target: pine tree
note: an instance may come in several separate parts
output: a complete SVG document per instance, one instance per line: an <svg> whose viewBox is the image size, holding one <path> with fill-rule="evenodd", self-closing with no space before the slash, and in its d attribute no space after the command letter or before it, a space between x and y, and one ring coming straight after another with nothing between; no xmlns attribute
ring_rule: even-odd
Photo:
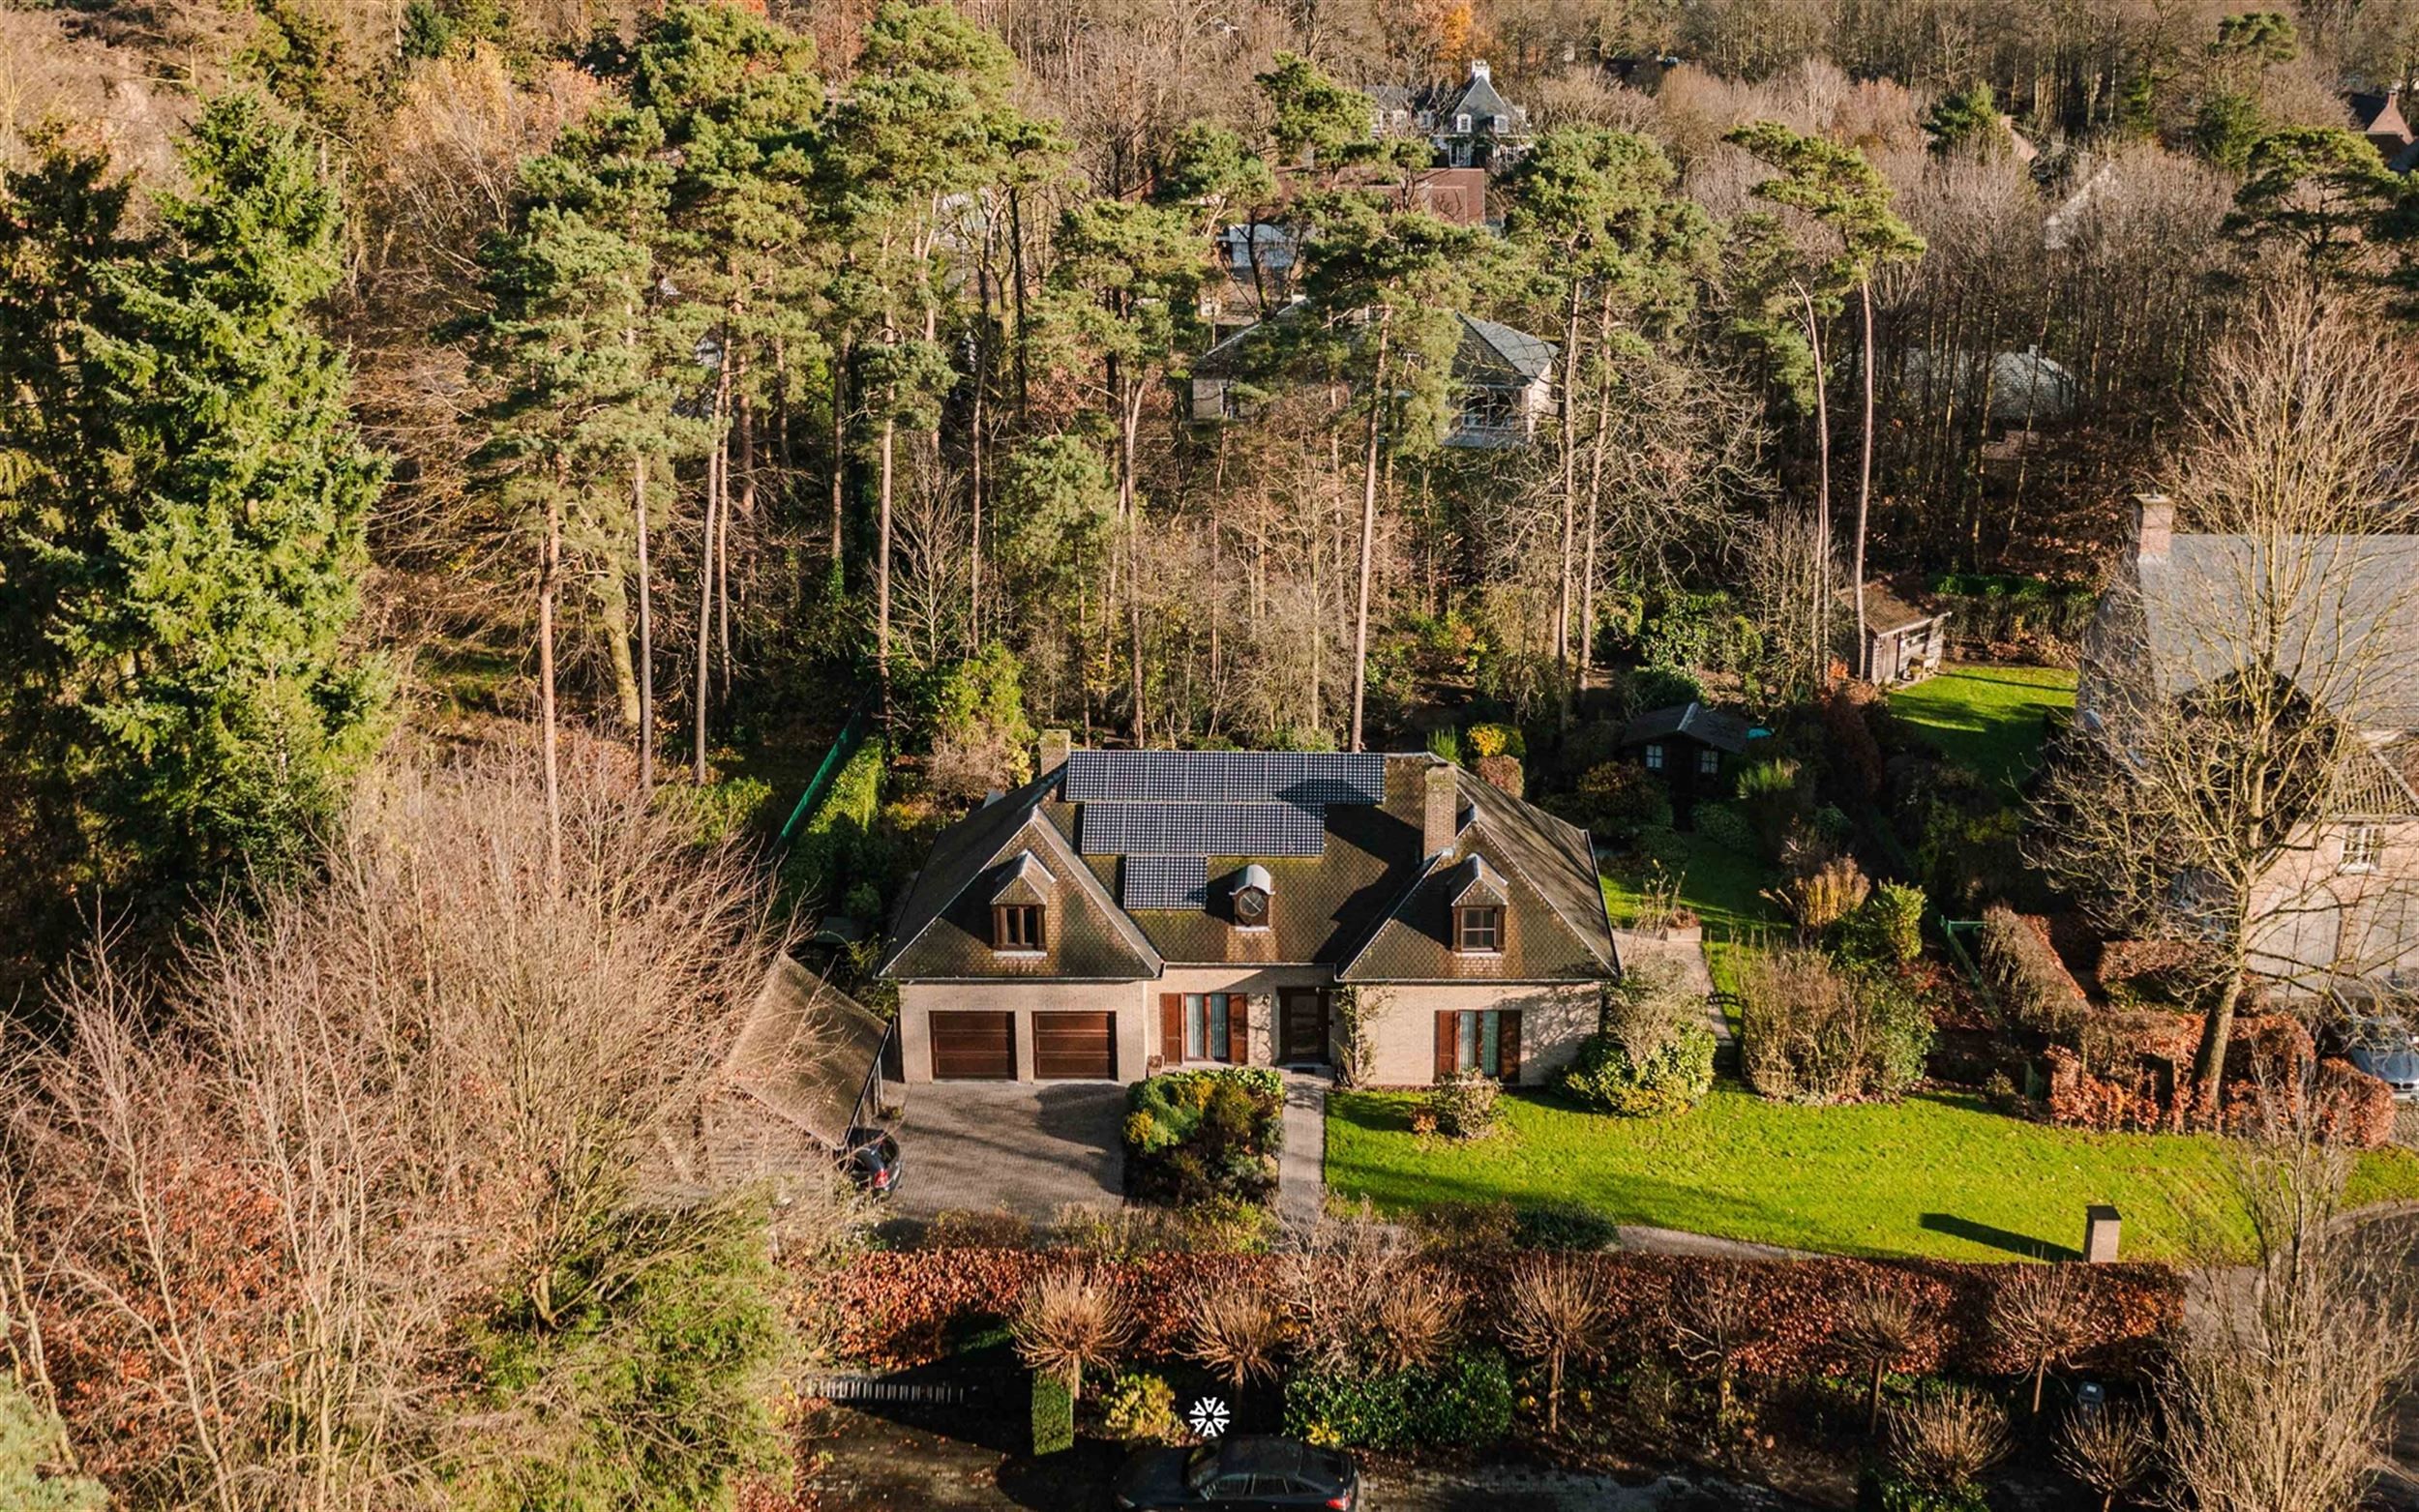
<svg viewBox="0 0 2419 1512"><path fill-rule="evenodd" d="M385 464L360 443L349 417L347 366L318 334L310 311L342 274L342 207L310 147L279 109L247 93L212 101L180 149L189 188L160 198L158 232L135 244L116 224L122 194L67 160L10 193L16 251L76 249L50 268L80 281L11 299L12 388L49 390L8 507L13 671L55 699L42 757L77 782L100 829L96 866L198 881L232 864L275 868L342 799L346 780L377 738L386 690L381 667L351 656L342 642L358 608L366 516L381 486ZM58 371L30 379L46 355Z"/></svg>
<svg viewBox="0 0 2419 1512"><path fill-rule="evenodd" d="M15 1512L105 1512L107 1495L99 1481L74 1473L69 1466L65 1431L56 1414L20 1386L12 1372L0 1371L0 1504Z"/></svg>

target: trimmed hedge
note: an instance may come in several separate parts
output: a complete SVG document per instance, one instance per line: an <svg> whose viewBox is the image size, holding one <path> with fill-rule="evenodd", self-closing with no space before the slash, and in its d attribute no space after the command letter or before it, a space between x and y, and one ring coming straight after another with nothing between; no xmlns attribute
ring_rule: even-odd
<svg viewBox="0 0 2419 1512"><path fill-rule="evenodd" d="M1284 1387L1286 1433L1324 1446L1391 1449L1416 1445L1480 1446L1498 1442L1509 1430L1514 1400L1504 1357L1491 1349L1462 1352L1439 1367L1380 1377L1354 1373L1313 1373L1293 1377Z"/></svg>
<svg viewBox="0 0 2419 1512"><path fill-rule="evenodd" d="M1071 1449L1074 1442L1073 1402L1064 1382L1056 1376L1045 1372L1036 1372L1031 1376L1030 1406L1031 1453L1037 1457Z"/></svg>
<svg viewBox="0 0 2419 1512"><path fill-rule="evenodd" d="M2093 1013L2083 1022L2080 1052L2055 1045L2046 1052L2049 1118L2052 1123L2104 1131L2251 1127L2274 1115L2306 1123L2318 1138L2370 1149L2390 1141L2395 1117L2391 1090L2381 1082L2342 1060L2318 1061L2308 1030L2296 1020L2277 1015L2238 1017L2229 1040L2225 1070L2225 1106L2213 1116L2194 1086L2193 1074L2204 1023L2198 1014L2139 1011Z"/></svg>
<svg viewBox="0 0 2419 1512"><path fill-rule="evenodd" d="M2091 1008L2086 995L2053 948L2046 922L1995 904L1983 914L1978 964L2016 1024L2052 1039L2073 1043Z"/></svg>
<svg viewBox="0 0 2419 1512"><path fill-rule="evenodd" d="M1995 1297L2020 1266L1940 1261L1883 1262L1833 1258L1793 1262L1616 1253L1575 1255L1602 1280L1618 1336L1659 1348L1678 1297L1698 1291L1718 1272L1747 1271L1758 1315L1738 1358L1743 1373L1767 1379L1851 1374L1857 1358L1841 1338L1846 1306L1864 1290L1874 1285L1906 1294L1920 1329L1900 1367L1912 1373L2016 1374L2026 1366L2002 1349L1989 1323ZM1172 1253L1108 1262L1075 1252L957 1249L869 1253L799 1289L799 1304L815 1308L841 1355L881 1368L905 1368L943 1358L954 1330L974 1320L1008 1317L1027 1288L1044 1274L1082 1268L1117 1290L1138 1325L1130 1359L1178 1358L1191 1299L1208 1291L1266 1290L1275 1285L1279 1262L1264 1255ZM2075 1267L2087 1319L2080 1367L2120 1373L2140 1369L2182 1316L2182 1277L2172 1266L2130 1263ZM1441 1257L1440 1261L1475 1293L1501 1294L1516 1255L1490 1253Z"/></svg>

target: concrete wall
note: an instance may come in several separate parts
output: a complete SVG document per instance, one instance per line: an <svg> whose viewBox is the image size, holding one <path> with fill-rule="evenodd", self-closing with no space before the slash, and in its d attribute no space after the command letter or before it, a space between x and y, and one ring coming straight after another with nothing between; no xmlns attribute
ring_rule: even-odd
<svg viewBox="0 0 2419 1512"><path fill-rule="evenodd" d="M1515 1008L1522 1011L1520 1085L1547 1083L1574 1056L1581 1041L1598 1027L1600 991L1597 984L1508 985L1471 983L1391 987L1374 990L1384 1000L1373 1028L1374 1051L1365 1080L1377 1085L1422 1084L1434 1082L1436 1013ZM1363 1000L1366 1004L1373 990L1363 988Z"/></svg>
<svg viewBox="0 0 2419 1512"><path fill-rule="evenodd" d="M1316 966L1170 966L1160 980L1120 983L910 982L901 986L900 1025L902 1068L908 1082L929 1082L932 1072L928 1015L936 1009L1013 1011L1019 1074L1030 1079L1032 1065L1031 1014L1036 1011L1111 1011L1117 1013L1118 1075L1128 1082L1142 1078L1160 1048L1160 995L1218 992L1245 994L1249 1003L1249 1064L1268 1065L1274 1062L1278 990L1331 985L1331 973ZM1374 1029L1375 1051L1366 1080L1377 1084L1414 1084L1433 1082L1435 1013L1513 1007L1523 1012L1521 1084L1548 1082L1598 1025L1599 988L1592 983L1537 986L1466 983L1362 989L1365 1002L1373 992L1384 998Z"/></svg>

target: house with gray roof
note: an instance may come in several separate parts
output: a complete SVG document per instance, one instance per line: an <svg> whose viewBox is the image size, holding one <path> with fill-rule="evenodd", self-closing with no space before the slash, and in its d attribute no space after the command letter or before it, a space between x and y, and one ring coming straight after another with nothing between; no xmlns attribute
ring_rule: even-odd
<svg viewBox="0 0 2419 1512"><path fill-rule="evenodd" d="M1428 136L1440 167L1502 170L1515 161L1531 140L1526 109L1509 102L1493 84L1490 66L1484 60L1472 60L1465 78L1454 83L1415 87L1380 84L1364 90L1372 104L1372 135L1383 137L1420 134Z"/></svg>
<svg viewBox="0 0 2419 1512"><path fill-rule="evenodd" d="M2255 946L2254 966L2297 991L2347 977L2419 981L2419 535L2377 532L2276 537L2176 530L2173 502L2152 494L2136 501L2134 549L2120 565L2086 635L2075 726L2121 760L2140 760L2137 728L2148 705L2229 698L2243 678L2275 679L2293 706L2345 735L2326 772L2298 774L2324 793L2311 821L2296 821L2270 875L2258 879L2251 916L2267 921Z"/></svg>
<svg viewBox="0 0 2419 1512"><path fill-rule="evenodd" d="M898 984L901 1061L906 1080L1129 1080L1192 1064L1335 1066L1349 1051L1364 1082L1414 1085L1474 1068L1514 1083L1547 1081L1598 1026L1602 987L1621 970L1587 833L1431 755L1069 750L1063 731L1044 736L1040 775L945 830L901 902L881 973Z"/></svg>
<svg viewBox="0 0 2419 1512"><path fill-rule="evenodd" d="M1459 337L1450 371L1457 404L1443 444L1458 448L1488 449L1523 445L1534 436L1539 418L1550 413L1554 404L1553 369L1558 345L1501 323L1461 313ZM1278 354L1267 341L1269 328L1276 321L1302 318L1299 303L1218 342L1193 362L1185 379L1190 418L1205 423L1249 418L1256 394L1283 379Z"/></svg>

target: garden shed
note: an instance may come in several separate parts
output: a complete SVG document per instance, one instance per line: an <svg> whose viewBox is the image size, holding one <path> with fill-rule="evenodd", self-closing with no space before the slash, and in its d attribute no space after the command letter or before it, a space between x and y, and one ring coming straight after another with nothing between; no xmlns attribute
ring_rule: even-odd
<svg viewBox="0 0 2419 1512"><path fill-rule="evenodd" d="M1619 746L1651 772L1658 773L1670 787L1675 821L1686 826L1696 799L1719 800L1726 792L1730 774L1755 733L1743 716L1692 701L1641 713L1624 727Z"/></svg>
<svg viewBox="0 0 2419 1512"><path fill-rule="evenodd" d="M1864 589L1867 679L1882 687L1917 681L1938 670L1947 646L1947 614L1920 608L1880 583L1867 582ZM1853 647L1853 609L1844 622ZM1856 600L1845 589L1839 596L1850 607Z"/></svg>

